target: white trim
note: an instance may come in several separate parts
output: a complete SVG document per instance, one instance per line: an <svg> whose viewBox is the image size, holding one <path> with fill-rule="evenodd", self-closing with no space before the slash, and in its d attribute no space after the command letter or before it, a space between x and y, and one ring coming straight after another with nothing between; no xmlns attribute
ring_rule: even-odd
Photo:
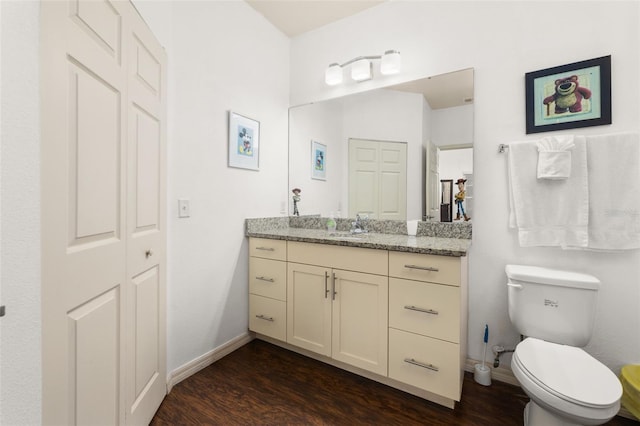
<svg viewBox="0 0 640 426"><path fill-rule="evenodd" d="M172 387L227 355L252 341L255 338L247 332L234 338L176 369L169 374L167 378L167 394L171 391Z"/></svg>
<svg viewBox="0 0 640 426"><path fill-rule="evenodd" d="M520 387L520 385L510 368L500 367L492 369L490 365L491 371L491 378L494 380L506 383ZM638 420L634 415L623 406L621 404L618 416L633 420ZM473 373L475 364L481 363L479 361L467 358L465 365L465 371Z"/></svg>

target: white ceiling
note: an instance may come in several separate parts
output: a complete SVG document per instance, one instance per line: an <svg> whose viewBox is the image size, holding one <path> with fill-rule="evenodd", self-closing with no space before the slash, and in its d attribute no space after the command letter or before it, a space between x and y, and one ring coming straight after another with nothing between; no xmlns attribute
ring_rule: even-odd
<svg viewBox="0 0 640 426"><path fill-rule="evenodd" d="M366 9L379 5L385 1L359 0L246 0L248 4L260 13L277 28L289 37L293 37L358 13ZM473 69L467 69L436 76L426 79L401 84L388 88L398 90L423 93L432 109L438 109L465 105L473 103Z"/></svg>
<svg viewBox="0 0 640 426"><path fill-rule="evenodd" d="M385 1L357 0L246 0L248 4L260 13L275 26L288 36L293 37L355 14L366 9L380 4Z"/></svg>
<svg viewBox="0 0 640 426"><path fill-rule="evenodd" d="M418 93L423 93L432 110L437 109L455 107L473 103L474 83L474 72L473 68L469 68L462 70L443 74L419 80L412 81L388 87L390 89Z"/></svg>

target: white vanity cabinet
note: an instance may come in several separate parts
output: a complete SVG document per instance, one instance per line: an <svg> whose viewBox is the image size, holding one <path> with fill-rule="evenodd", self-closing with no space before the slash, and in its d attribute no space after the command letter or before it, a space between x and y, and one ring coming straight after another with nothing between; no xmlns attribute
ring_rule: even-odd
<svg viewBox="0 0 640 426"><path fill-rule="evenodd" d="M263 239L251 237L250 245L250 329L266 340L451 408L460 400L466 355L467 317L467 257L459 257L411 253L388 250L292 241Z"/></svg>
<svg viewBox="0 0 640 426"><path fill-rule="evenodd" d="M287 343L381 375L387 376L388 288L387 251L313 244L289 242L288 249L287 324Z"/></svg>
<svg viewBox="0 0 640 426"><path fill-rule="evenodd" d="M282 240L275 240L250 238L249 284L249 328L253 331L282 341L286 340L286 250L287 242Z"/></svg>
<svg viewBox="0 0 640 426"><path fill-rule="evenodd" d="M389 252L390 293L389 300L389 377L436 394L459 401L461 395L466 353L466 323L467 301L466 288L467 272L466 257L452 257L394 252Z"/></svg>

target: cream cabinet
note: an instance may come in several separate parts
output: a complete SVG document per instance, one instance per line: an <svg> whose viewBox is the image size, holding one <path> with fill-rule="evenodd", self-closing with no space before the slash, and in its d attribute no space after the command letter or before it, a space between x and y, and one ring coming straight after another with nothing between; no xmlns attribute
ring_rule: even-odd
<svg viewBox="0 0 640 426"><path fill-rule="evenodd" d="M466 354L466 258L390 252L389 257L390 280L389 297L389 377L450 399L460 401Z"/></svg>
<svg viewBox="0 0 640 426"><path fill-rule="evenodd" d="M287 241L251 238L250 243L249 280L249 329L253 331L282 341L286 340L286 249Z"/></svg>
<svg viewBox="0 0 640 426"><path fill-rule="evenodd" d="M381 375L387 376L388 302L388 277L386 272L387 256L386 251L290 242L288 248L287 335L287 343ZM377 271L383 274L362 273L372 265L380 265L384 267Z"/></svg>
<svg viewBox="0 0 640 426"><path fill-rule="evenodd" d="M452 408L460 400L466 353L467 295L467 257L443 256L310 243L250 238L250 329L278 344L335 365Z"/></svg>

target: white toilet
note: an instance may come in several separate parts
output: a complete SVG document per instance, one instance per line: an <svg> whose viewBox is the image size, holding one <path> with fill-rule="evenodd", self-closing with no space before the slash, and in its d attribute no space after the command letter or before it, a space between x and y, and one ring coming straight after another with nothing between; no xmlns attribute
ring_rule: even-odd
<svg viewBox="0 0 640 426"><path fill-rule="evenodd" d="M600 283L598 279L590 275L531 266L507 265L509 317L516 328L526 338L516 346L511 365L515 376L530 399L524 411L524 426L589 425L599 425L607 422L618 413L623 388L613 372L582 349L590 340L595 318L597 295Z"/></svg>

